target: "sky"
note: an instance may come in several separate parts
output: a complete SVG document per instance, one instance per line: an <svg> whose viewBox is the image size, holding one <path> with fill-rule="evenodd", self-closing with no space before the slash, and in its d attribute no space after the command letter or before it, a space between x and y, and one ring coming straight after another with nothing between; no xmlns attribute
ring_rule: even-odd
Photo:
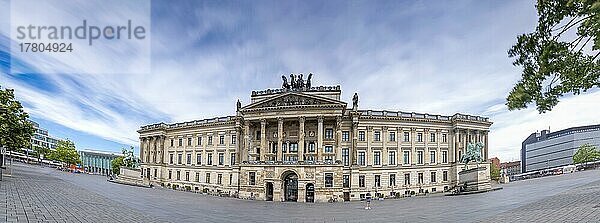
<svg viewBox="0 0 600 223"><path fill-rule="evenodd" d="M148 20L148 45L141 44L123 51L124 45L107 50L81 49L74 58L40 53L34 57L11 54L18 42L14 37L14 23L33 18L48 18L42 13L15 13L14 1L0 0L0 17L9 19L0 19L0 86L15 89L15 94L32 118L53 135L73 140L79 149L117 151L130 145L139 147L137 130L143 125L160 122L171 123L230 115L234 115L236 99L240 99L244 105L248 103L251 91L281 87L281 74L300 73L313 73L313 85L342 85L342 100L350 102L355 91L361 96L360 109L389 110L448 115L463 113L489 117L493 123L489 139L490 157L498 157L503 161L519 160L520 143L531 133L545 129L554 131L574 126L599 124L600 92L596 90L575 96L566 95L551 112L539 114L533 106L525 110L509 111L505 105L507 95L521 75L521 68L514 66L506 51L516 42L516 36L534 30L537 19L533 1L236 1L145 1L149 7L119 6L119 14L110 7L92 7L84 0L52 7L53 13L61 13L76 18L84 17L97 23L131 19L135 21ZM98 60L88 61L80 59L90 56Z"/></svg>

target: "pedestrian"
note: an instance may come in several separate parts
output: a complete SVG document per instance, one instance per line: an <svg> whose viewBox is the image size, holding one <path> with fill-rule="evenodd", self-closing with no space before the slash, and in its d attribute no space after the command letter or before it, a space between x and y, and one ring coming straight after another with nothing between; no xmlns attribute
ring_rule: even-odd
<svg viewBox="0 0 600 223"><path fill-rule="evenodd" d="M366 205L365 209L368 210L372 209L371 208L370 205L372 198L372 196L369 191L366 195Z"/></svg>

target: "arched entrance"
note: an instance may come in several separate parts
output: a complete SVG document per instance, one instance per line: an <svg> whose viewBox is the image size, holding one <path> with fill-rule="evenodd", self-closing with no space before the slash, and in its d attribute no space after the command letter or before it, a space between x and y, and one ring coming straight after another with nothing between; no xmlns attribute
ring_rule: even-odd
<svg viewBox="0 0 600 223"><path fill-rule="evenodd" d="M287 171L289 172L284 173L283 177L284 193L284 201L289 201L296 202L298 198L298 175L292 171Z"/></svg>
<svg viewBox="0 0 600 223"><path fill-rule="evenodd" d="M271 182L267 182L266 185L266 201L273 201L273 183Z"/></svg>
<svg viewBox="0 0 600 223"><path fill-rule="evenodd" d="M314 189L314 184L310 183L309 182L306 186L306 202L314 202L314 198L315 194Z"/></svg>

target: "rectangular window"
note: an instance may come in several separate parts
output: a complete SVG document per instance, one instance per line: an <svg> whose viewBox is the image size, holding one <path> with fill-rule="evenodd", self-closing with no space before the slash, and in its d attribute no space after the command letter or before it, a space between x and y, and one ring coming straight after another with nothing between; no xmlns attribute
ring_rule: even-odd
<svg viewBox="0 0 600 223"><path fill-rule="evenodd" d="M436 134L434 133L430 133L430 142L436 142Z"/></svg>
<svg viewBox="0 0 600 223"><path fill-rule="evenodd" d="M436 162L436 151L430 151L430 164L435 164Z"/></svg>
<svg viewBox="0 0 600 223"><path fill-rule="evenodd" d="M394 174L390 174L389 177L389 186L392 187L396 185L396 175Z"/></svg>
<svg viewBox="0 0 600 223"><path fill-rule="evenodd" d="M188 154L190 153L186 154L186 163L187 165L191 165L191 161L192 163L191 159L191 155L193 154Z"/></svg>
<svg viewBox="0 0 600 223"><path fill-rule="evenodd" d="M423 134L421 133L417 133L417 142L423 142Z"/></svg>
<svg viewBox="0 0 600 223"><path fill-rule="evenodd" d="M437 177L436 179L437 175L436 177L436 172L431 172L430 175L431 175L431 179L429 180L433 183L436 183L437 181Z"/></svg>
<svg viewBox="0 0 600 223"><path fill-rule="evenodd" d="M442 179L444 182L448 181L448 171L443 171L442 174Z"/></svg>
<svg viewBox="0 0 600 223"><path fill-rule="evenodd" d="M210 184L211 182L211 174L210 173L206 173L205 183L206 183Z"/></svg>
<svg viewBox="0 0 600 223"><path fill-rule="evenodd" d="M219 145L224 145L225 143L224 144L225 140L225 136L224 135L220 135L219 138Z"/></svg>
<svg viewBox="0 0 600 223"><path fill-rule="evenodd" d="M326 153L333 153L333 147L331 146L325 146L324 151Z"/></svg>
<svg viewBox="0 0 600 223"><path fill-rule="evenodd" d="M235 165L236 161L236 154L235 153L231 153L231 156L230 161L231 165Z"/></svg>
<svg viewBox="0 0 600 223"><path fill-rule="evenodd" d="M359 139L357 140L361 141L365 141L365 131L359 131L359 138L358 136Z"/></svg>
<svg viewBox="0 0 600 223"><path fill-rule="evenodd" d="M192 144L192 138L191 137L187 139L187 146L191 146Z"/></svg>
<svg viewBox="0 0 600 223"><path fill-rule="evenodd" d="M233 174L230 174L229 177L229 185L233 185Z"/></svg>
<svg viewBox="0 0 600 223"><path fill-rule="evenodd" d="M199 136L197 138L197 145L202 145L202 138L203 137Z"/></svg>
<svg viewBox="0 0 600 223"><path fill-rule="evenodd" d="M208 153L207 161L207 165L212 165L212 153Z"/></svg>
<svg viewBox="0 0 600 223"><path fill-rule="evenodd" d="M406 150L404 151L403 152L403 164L408 165L410 165L410 151Z"/></svg>
<svg viewBox="0 0 600 223"><path fill-rule="evenodd" d="M411 174L408 173L404 174L404 185L410 185L410 175Z"/></svg>
<svg viewBox="0 0 600 223"><path fill-rule="evenodd" d="M183 143L182 144L182 140L184 139L180 138L178 140L178 146L181 147Z"/></svg>
<svg viewBox="0 0 600 223"><path fill-rule="evenodd" d="M374 134L374 141L381 141L381 136L380 131L375 131Z"/></svg>
<svg viewBox="0 0 600 223"><path fill-rule="evenodd" d="M366 187L365 184L365 177L364 175L360 175L359 178L359 187Z"/></svg>
<svg viewBox="0 0 600 223"><path fill-rule="evenodd" d="M325 173L325 187L333 187L333 173Z"/></svg>
<svg viewBox="0 0 600 223"><path fill-rule="evenodd" d="M447 134L445 133L443 134L442 135L442 142L445 143L447 142Z"/></svg>
<svg viewBox="0 0 600 223"><path fill-rule="evenodd" d="M389 141L393 142L396 141L396 136L395 132L389 132Z"/></svg>
<svg viewBox="0 0 600 223"><path fill-rule="evenodd" d="M231 138L231 144L234 145L235 145L237 140L237 136L236 135L232 135Z"/></svg>
<svg viewBox="0 0 600 223"><path fill-rule="evenodd" d="M447 163L448 161L448 151L442 151L442 163Z"/></svg>
<svg viewBox="0 0 600 223"><path fill-rule="evenodd" d="M325 138L328 139L333 139L333 129L329 128L328 128L326 129L325 130Z"/></svg>
<svg viewBox="0 0 600 223"><path fill-rule="evenodd" d="M379 175L375 175L375 187L381 187L381 176Z"/></svg>
<svg viewBox="0 0 600 223"><path fill-rule="evenodd" d="M196 172L195 176L195 180L196 182L200 182L200 173L198 172Z"/></svg>
<svg viewBox="0 0 600 223"><path fill-rule="evenodd" d="M423 164L424 160L422 159L424 158L423 155L424 155L423 153L425 152L421 151L417 151L417 164Z"/></svg>
<svg viewBox="0 0 600 223"><path fill-rule="evenodd" d="M170 169L168 172L168 179L172 179L172 172Z"/></svg>
<svg viewBox="0 0 600 223"><path fill-rule="evenodd" d="M182 154L178 154L178 164L182 164Z"/></svg>
<svg viewBox="0 0 600 223"><path fill-rule="evenodd" d="M374 151L374 165L381 165L381 162L380 151Z"/></svg>
<svg viewBox="0 0 600 223"><path fill-rule="evenodd" d="M156 179L157 175L157 169L154 169L154 176Z"/></svg>
<svg viewBox="0 0 600 223"><path fill-rule="evenodd" d="M342 151L342 161L344 166L349 166L350 162L348 161L350 161L349 156L349 149L347 148L343 148Z"/></svg>
<svg viewBox="0 0 600 223"><path fill-rule="evenodd" d="M208 145L212 145L212 136L208 136Z"/></svg>
<svg viewBox="0 0 600 223"><path fill-rule="evenodd" d="M224 153L219 153L219 159L218 157L219 161L218 159L218 165L224 165Z"/></svg>
<svg viewBox="0 0 600 223"><path fill-rule="evenodd" d="M180 180L180 172L181 171L177 170L176 175L176 180Z"/></svg>
<svg viewBox="0 0 600 223"><path fill-rule="evenodd" d="M424 181L423 178L424 180L423 173L418 173L418 184L423 184Z"/></svg>
<svg viewBox="0 0 600 223"><path fill-rule="evenodd" d="M396 165L396 151L390 151L388 152L389 154L389 162L388 160L389 165Z"/></svg>
<svg viewBox="0 0 600 223"><path fill-rule="evenodd" d="M189 171L186 171L186 181L189 181Z"/></svg>
<svg viewBox="0 0 600 223"><path fill-rule="evenodd" d="M345 188L349 188L350 186L350 175L343 175L343 187Z"/></svg>
<svg viewBox="0 0 600 223"><path fill-rule="evenodd" d="M298 151L298 144L296 143L290 143L289 150L290 153L297 153Z"/></svg>
<svg viewBox="0 0 600 223"><path fill-rule="evenodd" d="M172 139L170 139L170 146L173 147L174 145L174 140Z"/></svg>
<svg viewBox="0 0 600 223"><path fill-rule="evenodd" d="M349 131L343 131L342 134L342 141L349 141Z"/></svg>
<svg viewBox="0 0 600 223"><path fill-rule="evenodd" d="M363 166L365 166L365 152L363 151L359 152L358 153L358 165Z"/></svg>
<svg viewBox="0 0 600 223"><path fill-rule="evenodd" d="M197 163L195 164L200 165L202 164L202 154L197 154Z"/></svg>
<svg viewBox="0 0 600 223"><path fill-rule="evenodd" d="M404 132L404 142L409 142L410 140L410 133L408 132Z"/></svg>
<svg viewBox="0 0 600 223"><path fill-rule="evenodd" d="M248 177L249 175L248 181L249 185L255 185L256 182L255 179L256 181L255 177L256 173L254 172L249 172L249 173Z"/></svg>
<svg viewBox="0 0 600 223"><path fill-rule="evenodd" d="M173 164L174 162L173 154L169 154L169 164Z"/></svg>
<svg viewBox="0 0 600 223"><path fill-rule="evenodd" d="M217 184L221 185L222 183L222 174L218 174L217 177Z"/></svg>

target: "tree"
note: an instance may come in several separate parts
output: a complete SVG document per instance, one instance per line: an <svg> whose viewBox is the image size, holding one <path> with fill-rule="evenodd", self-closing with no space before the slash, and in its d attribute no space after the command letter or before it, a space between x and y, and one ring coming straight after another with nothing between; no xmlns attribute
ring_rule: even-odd
<svg viewBox="0 0 600 223"><path fill-rule="evenodd" d="M50 148L46 147L45 147L34 145L32 149L33 149L34 153L33 155L39 159L41 159L41 156L48 157L49 153L51 152Z"/></svg>
<svg viewBox="0 0 600 223"><path fill-rule="evenodd" d="M493 180L498 181L500 178L500 169L495 165L491 164L490 167L490 178Z"/></svg>
<svg viewBox="0 0 600 223"><path fill-rule="evenodd" d="M137 160L134 155L133 148L131 145L129 150L122 148L122 152L123 156L120 156L115 159L111 162L112 168L112 172L117 175L120 171L120 167L133 168L136 166Z"/></svg>
<svg viewBox="0 0 600 223"><path fill-rule="evenodd" d="M76 150L75 144L71 141L67 139L68 140L61 140L57 143L56 148L56 150L51 152L49 158L53 160L59 161L67 164L68 165L72 165L81 163L80 157Z"/></svg>
<svg viewBox="0 0 600 223"><path fill-rule="evenodd" d="M538 23L534 32L517 36L517 43L508 52L509 57L515 58L513 65L523 67L522 78L513 88L507 98L507 105L510 110L527 108L527 104L535 103L539 112L543 113L550 110L559 102L559 98L568 93L576 95L591 89L600 87L600 64L598 56L600 52L600 2L595 0L538 0L536 7L538 12Z"/></svg>
<svg viewBox="0 0 600 223"><path fill-rule="evenodd" d="M2 89L0 86L0 146L4 146L10 151L17 151L23 148L29 148L31 144L31 139L35 130L31 122L28 121L29 115L24 111L20 102L14 98L14 89Z"/></svg>
<svg viewBox="0 0 600 223"><path fill-rule="evenodd" d="M576 153L574 154L573 159L574 164L577 164L590 162L595 161L600 159L600 152L596 147L589 144L582 144L578 149Z"/></svg>

